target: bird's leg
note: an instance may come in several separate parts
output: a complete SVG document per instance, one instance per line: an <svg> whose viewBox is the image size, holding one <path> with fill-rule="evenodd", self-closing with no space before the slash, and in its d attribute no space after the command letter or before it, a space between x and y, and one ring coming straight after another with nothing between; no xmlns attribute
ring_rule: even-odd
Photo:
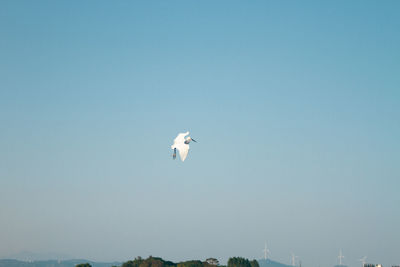
<svg viewBox="0 0 400 267"><path fill-rule="evenodd" d="M175 161L176 157L176 148L174 148L173 158Z"/></svg>

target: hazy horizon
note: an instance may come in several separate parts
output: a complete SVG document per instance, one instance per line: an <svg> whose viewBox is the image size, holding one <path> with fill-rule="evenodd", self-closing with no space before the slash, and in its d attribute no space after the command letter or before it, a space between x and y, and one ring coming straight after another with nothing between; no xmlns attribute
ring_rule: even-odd
<svg viewBox="0 0 400 267"><path fill-rule="evenodd" d="M0 259L12 259L22 261L39 261L58 260L62 261L77 260L82 259L80 260L85 260L97 262L121 262L121 263L141 257L145 259L149 257L159 257L156 255L152 255L144 256L138 255L122 259L105 260L101 261L85 258L74 257L74 256L55 252L37 253L30 251L21 251L21 252L4 257ZM269 261L278 262L289 266L293 266L291 262L283 262L269 257L269 255L267 259L263 258L254 258L255 259L259 261ZM177 263L189 260L199 260L204 261L207 259L199 259L177 259L173 262ZM297 267L301 263L301 259L299 260L297 255L295 255L295 263ZM220 259L218 264L226 265L228 259ZM233 257L243 257L239 255L230 256ZM339 262L334 266L341 266ZM343 261L342 266L347 266ZM165 260L169 260L171 259L163 258ZM342 260L346 257L343 256ZM253 258L250 258L251 261Z"/></svg>
<svg viewBox="0 0 400 267"><path fill-rule="evenodd" d="M273 260L289 264L291 251L298 256L304 267L331 267L338 263L339 248L343 250L345 264L351 267L360 267L360 257L367 256L367 262L382 264L386 267L400 263L400 164L399 159L400 137L400 1L336 1L332 2L240 1L109 1L1 1L0 6L0 258L24 251L39 253L55 252L98 261L124 260L152 255L175 261L214 257L223 262L232 256L261 259L266 241ZM173 161L170 147L177 134L188 130L195 141L185 162Z"/></svg>

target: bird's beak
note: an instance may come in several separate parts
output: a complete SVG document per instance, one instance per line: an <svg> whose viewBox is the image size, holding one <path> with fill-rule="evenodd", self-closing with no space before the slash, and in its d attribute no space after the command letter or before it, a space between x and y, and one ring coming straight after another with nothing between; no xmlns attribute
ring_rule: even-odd
<svg viewBox="0 0 400 267"><path fill-rule="evenodd" d="M194 142L198 142L193 139L190 139Z"/></svg>

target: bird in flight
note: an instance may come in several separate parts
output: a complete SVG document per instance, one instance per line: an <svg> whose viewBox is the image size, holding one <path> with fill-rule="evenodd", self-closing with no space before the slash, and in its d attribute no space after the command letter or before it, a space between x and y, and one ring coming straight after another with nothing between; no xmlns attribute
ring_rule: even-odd
<svg viewBox="0 0 400 267"><path fill-rule="evenodd" d="M176 159L176 150L179 150L180 157L182 161L183 162L186 158L188 154L189 150L189 144L191 141L196 142L196 141L189 136L185 138L185 136L189 135L189 132L185 132L187 133L179 133L177 137L174 139L174 143L170 148L174 150L173 155L173 159Z"/></svg>

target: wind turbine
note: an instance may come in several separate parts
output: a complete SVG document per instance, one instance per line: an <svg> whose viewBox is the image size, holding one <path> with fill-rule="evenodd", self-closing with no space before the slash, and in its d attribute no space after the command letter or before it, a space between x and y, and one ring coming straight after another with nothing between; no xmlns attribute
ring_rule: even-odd
<svg viewBox="0 0 400 267"><path fill-rule="evenodd" d="M265 241L265 247L263 251L264 253L264 260L267 260L268 256L269 253L270 255L270 251L267 247L267 243Z"/></svg>
<svg viewBox="0 0 400 267"><path fill-rule="evenodd" d="M291 265L294 266L295 266L295 262L296 258L298 258L298 256L297 256L293 253L291 253Z"/></svg>
<svg viewBox="0 0 400 267"><path fill-rule="evenodd" d="M339 265L342 265L342 259L345 257L342 255L342 251L340 248L340 252L338 257L339 259Z"/></svg>
<svg viewBox="0 0 400 267"><path fill-rule="evenodd" d="M366 263L366 258L368 257L365 256L363 257L357 261L360 261L362 263L362 267L364 267L364 266Z"/></svg>

